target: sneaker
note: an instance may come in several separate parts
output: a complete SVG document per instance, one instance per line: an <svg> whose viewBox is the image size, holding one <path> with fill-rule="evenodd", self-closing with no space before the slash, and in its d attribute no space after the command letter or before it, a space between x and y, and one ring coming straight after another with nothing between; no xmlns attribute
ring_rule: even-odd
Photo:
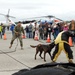
<svg viewBox="0 0 75 75"><path fill-rule="evenodd" d="M8 47L11 48L13 46L11 45Z"/></svg>
<svg viewBox="0 0 75 75"><path fill-rule="evenodd" d="M72 58L71 60L70 58L69 63L73 63Z"/></svg>

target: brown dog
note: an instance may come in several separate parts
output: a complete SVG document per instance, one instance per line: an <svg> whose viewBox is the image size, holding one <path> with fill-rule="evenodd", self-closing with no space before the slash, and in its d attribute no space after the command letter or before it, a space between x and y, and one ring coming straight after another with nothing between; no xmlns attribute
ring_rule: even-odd
<svg viewBox="0 0 75 75"><path fill-rule="evenodd" d="M55 43L53 41L52 43L47 45L41 44L36 45L38 46L29 45L33 48L36 48L35 60L36 60L36 56L38 53L39 52L40 52L39 56L43 59L43 57L41 55L44 50L44 61L46 61L45 58L47 52L50 56L51 58L51 51L53 47L54 49Z"/></svg>

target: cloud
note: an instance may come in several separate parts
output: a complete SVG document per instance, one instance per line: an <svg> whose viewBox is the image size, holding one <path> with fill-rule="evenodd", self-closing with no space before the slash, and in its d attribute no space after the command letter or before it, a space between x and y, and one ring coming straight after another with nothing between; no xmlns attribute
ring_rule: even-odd
<svg viewBox="0 0 75 75"><path fill-rule="evenodd" d="M17 17L17 19L29 18L33 17L37 17L47 15L53 15L59 18L66 20L74 18L75 14L74 7L75 9L75 5L74 0L0 0L0 13L7 14L9 8L10 10L10 15ZM1 19L0 17L0 20L5 19L3 16Z"/></svg>

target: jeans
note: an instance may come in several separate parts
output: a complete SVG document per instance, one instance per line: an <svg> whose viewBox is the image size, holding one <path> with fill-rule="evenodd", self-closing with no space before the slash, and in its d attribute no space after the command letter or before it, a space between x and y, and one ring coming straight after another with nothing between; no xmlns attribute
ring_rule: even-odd
<svg viewBox="0 0 75 75"><path fill-rule="evenodd" d="M2 40L2 32L0 32L0 37Z"/></svg>
<svg viewBox="0 0 75 75"><path fill-rule="evenodd" d="M29 32L29 38L32 38L32 32Z"/></svg>
<svg viewBox="0 0 75 75"><path fill-rule="evenodd" d="M29 34L30 33L26 32L26 37L29 38Z"/></svg>

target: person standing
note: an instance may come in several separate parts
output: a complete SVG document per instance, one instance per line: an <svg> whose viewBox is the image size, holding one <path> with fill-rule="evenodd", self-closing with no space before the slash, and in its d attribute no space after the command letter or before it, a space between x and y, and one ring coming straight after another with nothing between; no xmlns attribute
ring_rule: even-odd
<svg viewBox="0 0 75 75"><path fill-rule="evenodd" d="M26 37L29 38L29 29L27 25L25 29L26 33Z"/></svg>
<svg viewBox="0 0 75 75"><path fill-rule="evenodd" d="M23 44L22 37L21 33L23 33L24 36L25 34L23 27L21 26L21 22L19 21L17 25L18 26L15 26L14 30L14 34L12 40L11 40L9 48L11 48L13 43L16 38L18 38L20 42L21 49L23 49Z"/></svg>
<svg viewBox="0 0 75 75"><path fill-rule="evenodd" d="M52 28L50 24L49 24L47 28L47 37L49 35L51 41L51 36Z"/></svg>
<svg viewBox="0 0 75 75"><path fill-rule="evenodd" d="M36 28L38 31L38 27L37 22L35 22L33 28L33 39L35 38L35 34Z"/></svg>
<svg viewBox="0 0 75 75"><path fill-rule="evenodd" d="M15 24L11 24L10 29L12 31L12 35L13 37L14 33Z"/></svg>
<svg viewBox="0 0 75 75"><path fill-rule="evenodd" d="M56 23L53 27L53 31L54 39L56 39L56 38L59 33L59 27Z"/></svg>
<svg viewBox="0 0 75 75"><path fill-rule="evenodd" d="M1 23L2 27L2 35L4 35L5 34L6 26L3 25L3 23Z"/></svg>
<svg viewBox="0 0 75 75"><path fill-rule="evenodd" d="M32 38L32 34L33 26L31 22L30 23L29 27L28 25L29 34L29 38Z"/></svg>
<svg viewBox="0 0 75 75"><path fill-rule="evenodd" d="M0 25L0 37L2 40L2 25Z"/></svg>
<svg viewBox="0 0 75 75"><path fill-rule="evenodd" d="M38 30L39 28L39 39L43 39L43 31L42 24L40 24Z"/></svg>

